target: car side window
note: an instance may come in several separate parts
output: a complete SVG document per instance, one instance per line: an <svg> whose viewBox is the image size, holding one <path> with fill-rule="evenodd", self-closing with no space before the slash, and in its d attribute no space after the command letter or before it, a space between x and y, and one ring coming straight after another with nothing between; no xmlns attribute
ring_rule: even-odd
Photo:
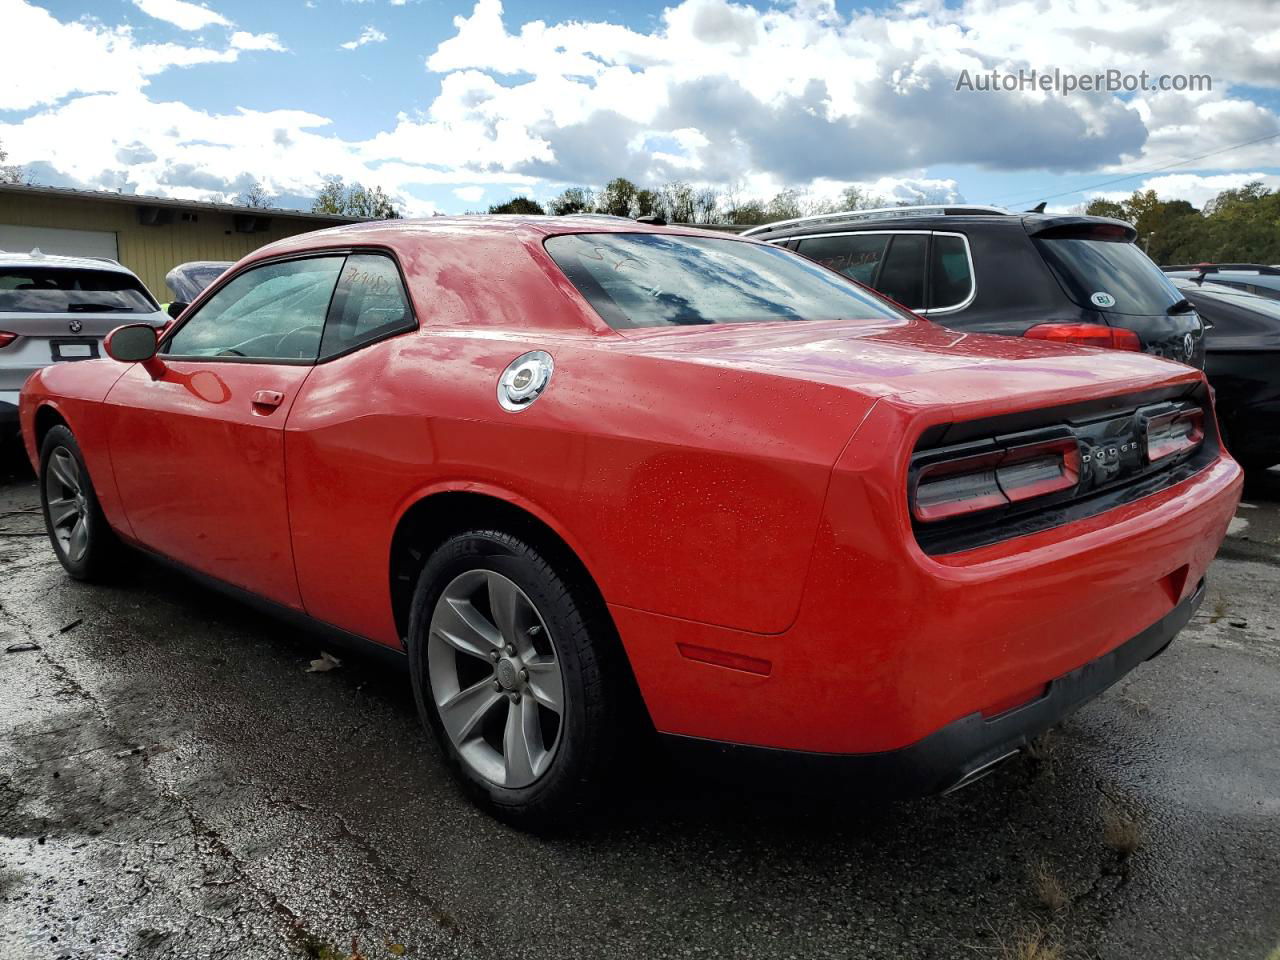
<svg viewBox="0 0 1280 960"><path fill-rule="evenodd" d="M393 333L412 329L416 324L397 265L389 255L360 253L347 256L325 329L320 354L321 358L330 358Z"/></svg>
<svg viewBox="0 0 1280 960"><path fill-rule="evenodd" d="M836 236L805 238L801 239L797 247L799 253L868 286L872 285L889 239L886 234L859 234L854 233Z"/></svg>
<svg viewBox="0 0 1280 960"><path fill-rule="evenodd" d="M876 283L877 289L897 302L911 309L922 309L925 305L925 260L929 237L924 234L904 234L895 234Z"/></svg>
<svg viewBox="0 0 1280 960"><path fill-rule="evenodd" d="M932 310L954 309L969 299L974 289L974 280L966 240L960 236L935 234L933 238L929 277L930 293L927 306Z"/></svg>
<svg viewBox="0 0 1280 960"><path fill-rule="evenodd" d="M247 270L221 288L165 343L164 354L176 357L242 358L266 360L316 361L318 355L327 312L345 257L325 256L271 263Z"/></svg>

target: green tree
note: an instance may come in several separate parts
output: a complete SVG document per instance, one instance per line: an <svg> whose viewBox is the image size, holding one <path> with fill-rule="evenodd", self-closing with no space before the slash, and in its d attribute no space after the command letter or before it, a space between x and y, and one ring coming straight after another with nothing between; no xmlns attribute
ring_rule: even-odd
<svg viewBox="0 0 1280 960"><path fill-rule="evenodd" d="M548 203L549 212L553 215L564 216L573 214L594 212L594 199L590 190L580 187L571 187L565 189L562 193Z"/></svg>
<svg viewBox="0 0 1280 960"><path fill-rule="evenodd" d="M787 189L778 193L768 201L765 207L765 211L769 222L781 220L795 219L804 215L802 211L800 193L794 189Z"/></svg>
<svg viewBox="0 0 1280 960"><path fill-rule="evenodd" d="M392 201L379 186L367 188L356 182L348 187L341 176L334 175L325 178L321 188L312 204L312 212L373 219L399 219L401 215Z"/></svg>
<svg viewBox="0 0 1280 960"><path fill-rule="evenodd" d="M648 189L638 189L635 198L636 216L651 216L654 214L657 198L654 192Z"/></svg>
<svg viewBox="0 0 1280 960"><path fill-rule="evenodd" d="M29 174L22 165L14 164L5 164L4 161L8 159L8 154L5 150L1 141L0 144L0 183L18 184L23 183L31 184L32 180Z"/></svg>
<svg viewBox="0 0 1280 960"><path fill-rule="evenodd" d="M545 210L539 203L525 196L521 195L500 204L491 205L488 209L488 214L545 215Z"/></svg>
<svg viewBox="0 0 1280 960"><path fill-rule="evenodd" d="M879 195L871 194L856 185L846 187L842 194L840 206L841 211L850 211L886 207L891 205L887 199Z"/></svg>
<svg viewBox="0 0 1280 960"><path fill-rule="evenodd" d="M622 177L611 179L595 198L595 211L600 213L625 217L633 216L638 190L634 183Z"/></svg>

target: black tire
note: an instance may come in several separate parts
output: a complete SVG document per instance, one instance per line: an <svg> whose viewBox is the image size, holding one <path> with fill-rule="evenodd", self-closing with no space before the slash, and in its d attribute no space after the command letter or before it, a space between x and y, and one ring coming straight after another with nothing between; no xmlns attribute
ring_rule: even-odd
<svg viewBox="0 0 1280 960"><path fill-rule="evenodd" d="M75 436L66 426L58 425L49 430L41 446L39 485L42 511L51 545L60 563L73 578L88 581L100 581L106 579L119 552L120 543L102 511L89 473ZM58 533L67 529L65 524L56 526L51 511L50 486L58 481L56 471L51 479L50 466L55 457L69 456L75 465L80 492L78 508L84 525L86 542L83 550L71 548ZM71 491L63 484L63 493Z"/></svg>
<svg viewBox="0 0 1280 960"><path fill-rule="evenodd" d="M430 555L416 583L409 620L409 660L414 693L420 717L436 738L455 775L472 800L495 817L527 831L555 830L579 821L594 806L611 779L617 757L627 736L632 699L628 694L627 673L612 624L591 592L551 565L537 549L510 533L488 529L467 531L451 537ZM445 729L431 681L428 635L433 615L447 587L469 571L493 572L515 583L531 602L554 642L554 652L563 686L563 711L559 718L558 739L548 767L529 786L505 787L480 774L462 755Z"/></svg>

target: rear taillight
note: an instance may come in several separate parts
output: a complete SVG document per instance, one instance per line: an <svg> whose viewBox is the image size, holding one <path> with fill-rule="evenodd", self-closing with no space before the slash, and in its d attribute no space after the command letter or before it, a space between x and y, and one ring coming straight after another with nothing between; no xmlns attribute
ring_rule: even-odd
<svg viewBox="0 0 1280 960"><path fill-rule="evenodd" d="M0 331L0 349L8 346L18 339L18 334Z"/></svg>
<svg viewBox="0 0 1280 960"><path fill-rule="evenodd" d="M1134 331L1121 327L1114 327L1103 324L1081 323L1044 323L1034 326L1025 332L1024 336L1028 338L1114 349L1141 351L1143 346L1138 336Z"/></svg>
<svg viewBox="0 0 1280 960"><path fill-rule="evenodd" d="M1077 441L1073 437L1013 447L926 465L917 472L912 499L912 511L918 521L929 522L994 508L1074 488L1079 478L1080 455Z"/></svg>
<svg viewBox="0 0 1280 960"><path fill-rule="evenodd" d="M1147 459L1151 462L1195 449L1202 443L1204 436L1204 415L1202 409L1193 409L1162 414L1148 419L1145 425Z"/></svg>

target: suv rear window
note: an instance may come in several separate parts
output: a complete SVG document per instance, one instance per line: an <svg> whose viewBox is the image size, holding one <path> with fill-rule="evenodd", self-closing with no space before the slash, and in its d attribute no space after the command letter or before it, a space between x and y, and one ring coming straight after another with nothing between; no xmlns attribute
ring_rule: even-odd
<svg viewBox="0 0 1280 960"><path fill-rule="evenodd" d="M1037 237L1034 242L1069 297L1079 306L1108 313L1151 316L1163 314L1183 297L1160 270L1135 244L1122 240L1110 240L1093 237Z"/></svg>
<svg viewBox="0 0 1280 960"><path fill-rule="evenodd" d="M608 325L616 329L673 325L696 325L855 318L879 319L903 317L897 310L838 275L791 252L771 246L735 240L663 234L598 233L561 235L546 239L547 252Z"/></svg>
<svg viewBox="0 0 1280 960"><path fill-rule="evenodd" d="M0 312L30 313L107 312L128 313L151 313L160 309L140 281L132 275L115 271L9 266L0 268Z"/></svg>

